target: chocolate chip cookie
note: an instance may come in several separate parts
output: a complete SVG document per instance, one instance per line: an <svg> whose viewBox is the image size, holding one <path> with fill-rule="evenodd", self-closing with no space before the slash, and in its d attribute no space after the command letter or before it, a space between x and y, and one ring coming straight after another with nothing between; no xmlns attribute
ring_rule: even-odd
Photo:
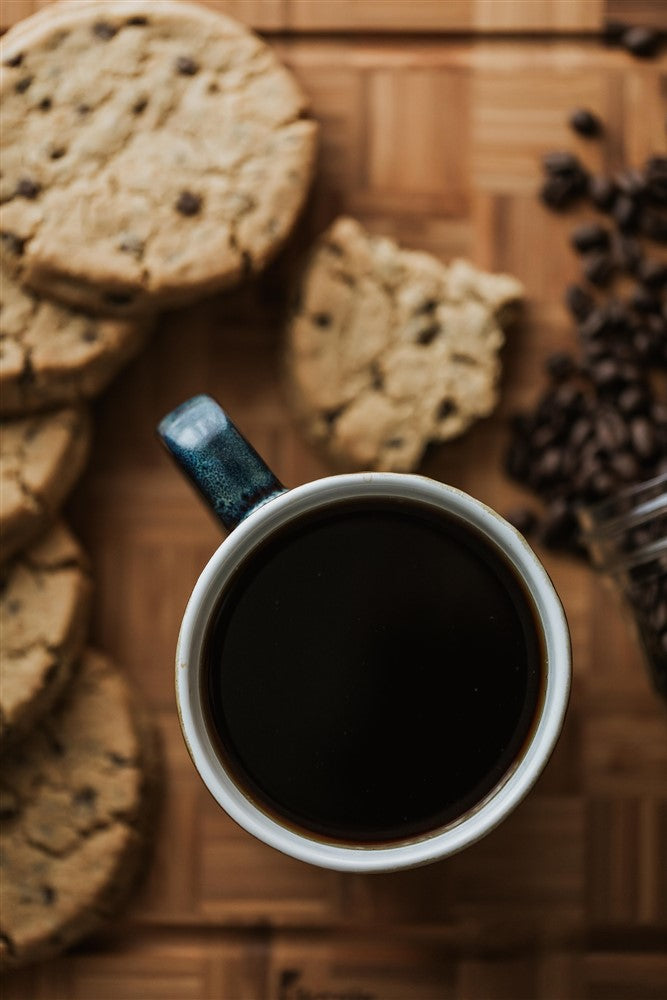
<svg viewBox="0 0 667 1000"><path fill-rule="evenodd" d="M86 651L62 700L25 741L4 756L0 788L0 900L1 904L0 967L11 967L55 954L104 924L127 897L145 858L146 831L153 801L157 760L153 733L142 717L123 677L102 654Z"/></svg>
<svg viewBox="0 0 667 1000"><path fill-rule="evenodd" d="M26 413L95 396L101 392L122 366L139 351L147 337L148 323L144 321L99 318L52 302L20 286L4 269L0 269L0 413L4 416Z"/></svg>
<svg viewBox="0 0 667 1000"><path fill-rule="evenodd" d="M339 218L319 240L305 270L287 333L286 370L290 396L296 415L310 439L322 447L334 463L342 469L364 468L387 471L410 471L417 466L429 441L441 442L462 434L475 420L491 413L498 399L499 352L504 340L503 325L523 294L522 285L510 276L488 274L459 259L446 266L426 253L402 250L390 239L371 236L352 218Z"/></svg>
<svg viewBox="0 0 667 1000"><path fill-rule="evenodd" d="M85 554L62 522L52 528L34 544L12 560L0 574L0 740L2 746L24 735L51 706L63 689L84 646L90 610L91 584Z"/></svg>
<svg viewBox="0 0 667 1000"><path fill-rule="evenodd" d="M245 272L261 269L287 236L304 199L314 167L317 125L306 117L306 100L293 78L258 37L231 19L196 5L167 0L86 0L73 4L55 4L10 30L4 38L0 90L3 117L0 227L4 262L31 288L92 312L128 315L186 301L235 283Z"/></svg>
<svg viewBox="0 0 667 1000"><path fill-rule="evenodd" d="M88 411L79 405L24 418L3 421L0 425L0 561L4 561L37 536L53 518L83 469L88 455L91 436L91 424Z"/></svg>

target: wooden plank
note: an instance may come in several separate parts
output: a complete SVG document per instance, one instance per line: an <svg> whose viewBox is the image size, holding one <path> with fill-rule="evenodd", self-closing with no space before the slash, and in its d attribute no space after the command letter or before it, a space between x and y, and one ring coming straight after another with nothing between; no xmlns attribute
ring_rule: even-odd
<svg viewBox="0 0 667 1000"><path fill-rule="evenodd" d="M307 0L196 0L204 5L237 18L258 31L270 32L288 30L296 32L374 32L389 33L451 32L520 33L594 32L599 30L603 22L604 0L463 0ZM48 4L51 0L4 0L1 9L1 25L6 28ZM657 8L649 8L648 22L662 16Z"/></svg>
<svg viewBox="0 0 667 1000"><path fill-rule="evenodd" d="M596 31L601 27L603 6L602 0L462 0L359 0L335 0L327 4L319 0L289 0L288 13L290 28L300 31L419 32L434 31L534 32L581 31Z"/></svg>

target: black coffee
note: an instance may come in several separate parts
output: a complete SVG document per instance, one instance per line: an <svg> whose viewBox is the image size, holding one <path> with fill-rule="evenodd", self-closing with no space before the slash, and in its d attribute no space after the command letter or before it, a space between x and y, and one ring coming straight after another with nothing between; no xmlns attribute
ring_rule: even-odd
<svg viewBox="0 0 667 1000"><path fill-rule="evenodd" d="M369 498L338 503L296 519L250 555L225 591L211 623L205 645L203 680L209 730L237 781L262 809L322 837L355 842L392 841L431 831L461 815L491 791L518 756L534 722L542 685L542 648L529 598L507 561L458 519L419 503Z"/></svg>

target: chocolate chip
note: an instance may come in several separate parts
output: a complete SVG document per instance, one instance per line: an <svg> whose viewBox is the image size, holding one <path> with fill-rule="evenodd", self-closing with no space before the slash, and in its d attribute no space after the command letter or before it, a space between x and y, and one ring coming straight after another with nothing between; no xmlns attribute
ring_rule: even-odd
<svg viewBox="0 0 667 1000"><path fill-rule="evenodd" d="M613 217L619 229L623 232L629 232L637 229L638 217L638 212L635 200L627 195L621 195L616 198L612 212Z"/></svg>
<svg viewBox="0 0 667 1000"><path fill-rule="evenodd" d="M97 798L97 791L92 787L87 785L81 787L74 792L73 797L73 801L75 805L90 807L94 804Z"/></svg>
<svg viewBox="0 0 667 1000"><path fill-rule="evenodd" d="M30 75L22 78L16 83L15 88L16 93L25 93L33 82L34 77Z"/></svg>
<svg viewBox="0 0 667 1000"><path fill-rule="evenodd" d="M120 307L128 305L134 300L134 293L130 292L110 291L104 294L103 298L106 303L111 306Z"/></svg>
<svg viewBox="0 0 667 1000"><path fill-rule="evenodd" d="M15 68L21 65L23 60L23 53L19 52L12 56L8 57L3 61L3 65L9 68Z"/></svg>
<svg viewBox="0 0 667 1000"><path fill-rule="evenodd" d="M637 26L628 28L622 36L621 41L622 46L633 55L640 58L649 58L656 54L660 41L659 31L646 27Z"/></svg>
<svg viewBox="0 0 667 1000"><path fill-rule="evenodd" d="M66 147L62 146L57 146L52 148L49 155L51 160L56 160L61 158L65 155L67 151Z"/></svg>
<svg viewBox="0 0 667 1000"><path fill-rule="evenodd" d="M15 195L31 200L35 199L41 191L41 185L38 183L27 177L23 177L18 182Z"/></svg>
<svg viewBox="0 0 667 1000"><path fill-rule="evenodd" d="M91 106L85 103L82 103L77 106L77 113L82 117L87 115L91 112Z"/></svg>
<svg viewBox="0 0 667 1000"><path fill-rule="evenodd" d="M10 231L2 231L0 234L0 239L7 253L14 256L19 256L23 254L26 240Z"/></svg>
<svg viewBox="0 0 667 1000"><path fill-rule="evenodd" d="M198 214L201 208L202 200L200 196L187 190L183 190L180 194L176 202L175 207L178 212L185 216L194 216Z"/></svg>
<svg viewBox="0 0 667 1000"><path fill-rule="evenodd" d="M571 128L579 134L586 137L594 137L599 135L602 130L602 124L600 120L594 113L587 109L577 109L570 115L569 122Z"/></svg>
<svg viewBox="0 0 667 1000"><path fill-rule="evenodd" d="M600 249L608 249L610 242L610 238L609 231L604 227L596 223L588 223L580 225L574 229L571 235L571 242L574 249L581 254L591 250Z"/></svg>
<svg viewBox="0 0 667 1000"><path fill-rule="evenodd" d="M314 314L312 318L315 325L321 328L328 328L332 322L332 318L331 314L324 312L319 312Z"/></svg>
<svg viewBox="0 0 667 1000"><path fill-rule="evenodd" d="M395 437L388 440L384 442L384 447L391 449L396 449L402 447L404 443L403 439L399 437Z"/></svg>
<svg viewBox="0 0 667 1000"><path fill-rule="evenodd" d="M434 312L438 304L437 300L433 299L425 299L419 306L415 311L415 315L419 315L428 314Z"/></svg>
<svg viewBox="0 0 667 1000"><path fill-rule="evenodd" d="M594 205L602 211L606 211L612 206L616 193L616 187L615 183L610 177L602 175L596 175L591 178L589 182L588 191L589 196Z"/></svg>
<svg viewBox="0 0 667 1000"><path fill-rule="evenodd" d="M580 322L586 319L594 309L595 301L591 295L578 285L571 285L566 288L565 299L566 305L571 314Z"/></svg>
<svg viewBox="0 0 667 1000"><path fill-rule="evenodd" d="M52 107L52 99L49 97L45 97L41 99L38 105L39 110L45 112L49 111Z"/></svg>
<svg viewBox="0 0 667 1000"><path fill-rule="evenodd" d="M43 902L47 905L53 905L57 896L56 890L52 886L45 884L40 887L40 892Z"/></svg>
<svg viewBox="0 0 667 1000"><path fill-rule="evenodd" d="M122 236L122 237L119 243L119 248L121 252L130 254L140 259L145 249L145 245L143 240L133 234L129 233Z"/></svg>
<svg viewBox="0 0 667 1000"><path fill-rule="evenodd" d="M440 421L445 419L453 414L457 412L457 405L450 399L445 398L441 401L438 408L436 419Z"/></svg>
<svg viewBox="0 0 667 1000"><path fill-rule="evenodd" d="M614 265L613 260L610 254L599 252L587 254L583 261L582 271L589 282L599 287L603 287L607 285L611 279L614 269Z"/></svg>
<svg viewBox="0 0 667 1000"><path fill-rule="evenodd" d="M191 76L196 75L199 70L199 65L195 60L188 56L180 56L176 59L175 66L177 72L182 75Z"/></svg>
<svg viewBox="0 0 667 1000"><path fill-rule="evenodd" d="M106 21L97 21L93 26L92 31L95 36L101 40L107 41L114 37L118 33L118 28Z"/></svg>
<svg viewBox="0 0 667 1000"><path fill-rule="evenodd" d="M376 391L381 391L384 387L384 378L378 362L374 362L371 366L371 382L372 388Z"/></svg>
<svg viewBox="0 0 667 1000"><path fill-rule="evenodd" d="M135 115L139 115L143 113L146 108L148 104L148 100L146 97L142 97L135 101L132 107L132 113Z"/></svg>
<svg viewBox="0 0 667 1000"><path fill-rule="evenodd" d="M536 526L537 520L535 513L527 507L518 507L512 509L505 514L505 519L522 534L526 536L530 535Z"/></svg>
<svg viewBox="0 0 667 1000"><path fill-rule="evenodd" d="M440 332L440 326L436 323L429 326L423 329L417 334L416 341L419 345L426 346L433 342Z"/></svg>
<svg viewBox="0 0 667 1000"><path fill-rule="evenodd" d="M148 25L149 19L145 16L139 15L135 15L128 18L125 23L128 26L144 26Z"/></svg>

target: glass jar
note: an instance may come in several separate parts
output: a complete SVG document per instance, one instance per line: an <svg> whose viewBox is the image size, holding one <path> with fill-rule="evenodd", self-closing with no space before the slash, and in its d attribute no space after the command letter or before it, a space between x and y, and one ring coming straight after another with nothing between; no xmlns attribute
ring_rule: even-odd
<svg viewBox="0 0 667 1000"><path fill-rule="evenodd" d="M667 472L652 480L625 490L610 498L577 511L582 541L587 549L594 567L610 580L632 614L653 682L657 690L667 699Z"/></svg>

